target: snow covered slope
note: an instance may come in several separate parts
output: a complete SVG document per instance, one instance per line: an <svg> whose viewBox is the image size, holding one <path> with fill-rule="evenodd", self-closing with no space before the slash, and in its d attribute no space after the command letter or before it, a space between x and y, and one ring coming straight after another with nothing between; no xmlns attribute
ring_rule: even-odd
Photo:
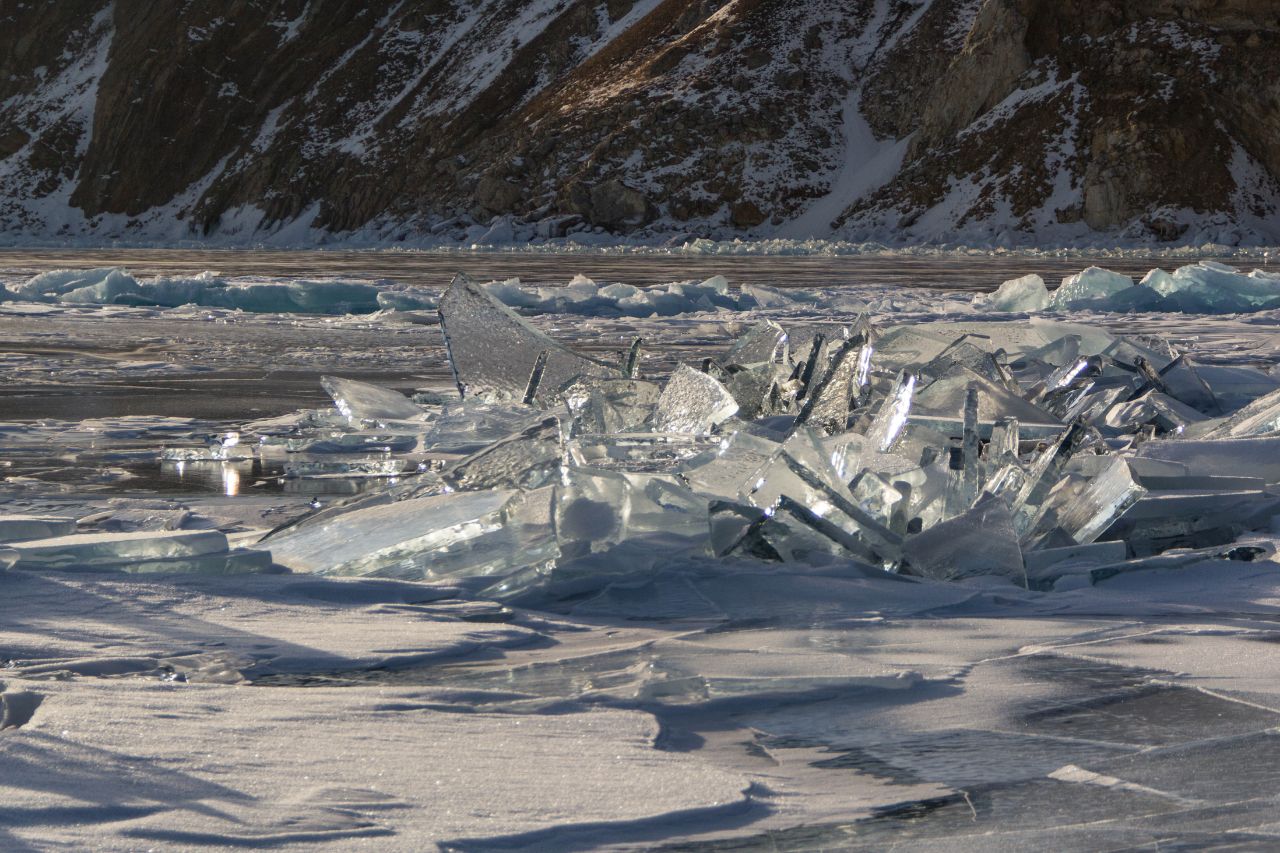
<svg viewBox="0 0 1280 853"><path fill-rule="evenodd" d="M673 236L826 238L984 244L1156 242L1249 244L1279 241L1280 157L1280 16L1272 3L1144 0L1106 6L1043 0L662 0L406 0L377 7L327 0L240 4L145 4L123 0L80 0L72 3L11 5L0 11L0 240L11 243L68 239L298 244L320 240L370 243L506 242L608 232L653 242Z"/></svg>

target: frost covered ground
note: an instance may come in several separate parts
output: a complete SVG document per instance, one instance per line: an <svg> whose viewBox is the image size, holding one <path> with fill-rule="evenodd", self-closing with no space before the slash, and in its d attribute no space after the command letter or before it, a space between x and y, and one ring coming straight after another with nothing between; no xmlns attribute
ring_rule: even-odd
<svg viewBox="0 0 1280 853"><path fill-rule="evenodd" d="M502 411L466 427L434 413L457 396L435 310L446 282L335 276L368 312L304 315L280 305L163 306L65 299L79 288L116 288L116 296L157 274L195 281L197 269L159 270L104 286L110 272L0 303L0 515L66 519L81 533L171 542L146 573L63 571L51 556L45 565L0 572L0 848L165 849L327 846L330 849L1130 849L1280 845L1280 572L1274 522L1254 525L1228 544L1049 585L979 574L947 581L868 570L863 560L841 558L780 561L652 549L653 539L578 555L576 574L564 585L482 593L486 578L333 577L277 569L240 574L160 572L168 568L236 570L228 554L271 549L278 563L317 559L304 547L315 524L347 503L415 488L503 431ZM1034 314L997 311L971 293L937 286L989 289L1024 272L1077 273L1086 263L1044 268L1042 258L994 263L986 280L981 268L914 268L930 291L896 287L898 279L876 282L877 273L808 271L807 287L768 290L792 283L784 270L636 292L561 258L564 284L580 270L598 279L555 291L503 285L490 291L559 343L614 364L643 337L638 376L662 384L677 366L721 357L739 337L765 318L793 331L852 326L863 316L882 334L897 326L944 325L989 335L1061 322L1148 342L1156 334L1191 356L1228 409L1280 388L1280 308L1222 315L1097 311L1098 305ZM1201 476L1200 489L1172 489L1162 499L1264 509L1278 498L1275 439L1253 432L1206 480L1200 473L1155 471L1145 483ZM328 428L339 423L321 375L363 380L417 397L342 398L384 407L382 429ZM245 271L230 285L264 288L270 298L317 298L300 280L336 280L333 270L308 270L304 276ZM1154 427L1211 430L1213 421L1170 404L1124 415ZM442 515L480 492L415 498ZM0 273L7 290L19 294L44 265ZM373 551L372 531L332 544L347 554ZM1096 273L1076 281L1077 293L1114 297ZM98 569L132 568L114 556L77 556ZM1255 547L1258 559L1220 558L1228 548ZM377 432L371 446L322 446ZM561 566L575 566L561 530Z"/></svg>

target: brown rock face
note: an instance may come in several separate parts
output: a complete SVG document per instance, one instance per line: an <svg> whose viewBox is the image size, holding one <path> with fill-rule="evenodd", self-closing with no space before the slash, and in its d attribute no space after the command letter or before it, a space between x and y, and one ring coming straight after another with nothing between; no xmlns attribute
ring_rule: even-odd
<svg viewBox="0 0 1280 853"><path fill-rule="evenodd" d="M261 241L291 222L381 240L463 235L468 225L510 215L520 236L559 236L574 228L602 227L617 233L832 236L889 240L1078 241L1109 235L1156 240L1204 239L1206 222L1223 238L1280 235L1275 210L1280 186L1280 4L1258 0L819 0L478 0L413 0L387 7L341 0L156 3L139 0L69 0L0 6L0 233L9 241L66 237Z"/></svg>

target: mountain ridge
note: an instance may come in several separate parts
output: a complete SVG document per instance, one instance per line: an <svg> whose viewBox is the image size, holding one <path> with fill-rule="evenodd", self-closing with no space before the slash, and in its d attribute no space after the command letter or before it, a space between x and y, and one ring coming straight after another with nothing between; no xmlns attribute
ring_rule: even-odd
<svg viewBox="0 0 1280 853"><path fill-rule="evenodd" d="M564 0L402 1L374 9L345 0L278 0L152 4L136 0L71 0L55 5L19 3L0 13L0 227L5 240L274 241L359 238L374 242L504 242L604 234L640 242L679 237L805 238L989 245L1216 242L1234 246L1280 242L1280 77L1280 5L1259 0L1141 0L1131 3L1025 0Z"/></svg>

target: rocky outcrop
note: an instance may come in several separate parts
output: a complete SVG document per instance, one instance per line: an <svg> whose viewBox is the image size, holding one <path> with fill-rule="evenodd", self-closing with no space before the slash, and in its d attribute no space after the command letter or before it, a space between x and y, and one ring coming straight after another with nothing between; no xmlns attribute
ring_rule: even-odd
<svg viewBox="0 0 1280 853"><path fill-rule="evenodd" d="M791 235L981 242L1280 238L1275 210L1280 187L1280 10L1262 0L808 0L411 0L385 8L340 0L167 4L128 0L70 0L56 4L13 4L0 11L0 226L5 239L210 239L238 242L302 238L299 226L376 240L474 238L499 217L516 237L556 237L582 228L626 234Z"/></svg>

